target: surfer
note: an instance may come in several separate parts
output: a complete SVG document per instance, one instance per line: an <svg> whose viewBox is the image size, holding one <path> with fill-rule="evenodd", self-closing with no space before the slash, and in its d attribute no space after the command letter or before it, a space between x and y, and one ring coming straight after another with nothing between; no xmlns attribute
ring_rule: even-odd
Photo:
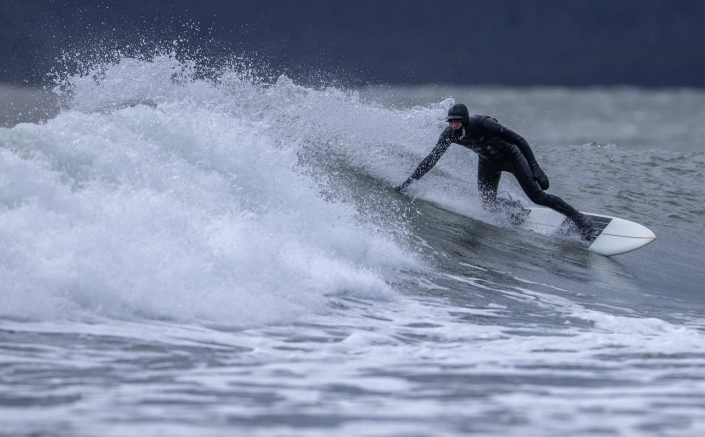
<svg viewBox="0 0 705 437"><path fill-rule="evenodd" d="M519 209L519 215L524 210L519 202L497 197L497 190L502 171L512 173L529 199L538 205L550 208L568 217L575 223L583 240L591 241L594 237L594 230L587 218L559 197L545 192L550 187L548 178L537 162L528 143L523 137L503 126L495 119L488 116L478 115L470 116L467 107L463 104L455 104L449 109L447 119L449 125L441 134L437 144L431 152L418 166L411 176L399 186L394 188L398 191L402 191L429 171L438 161L453 142L473 150L478 154L478 188L483 208L492 212L506 211L510 213ZM514 212L511 216L519 221L523 220Z"/></svg>

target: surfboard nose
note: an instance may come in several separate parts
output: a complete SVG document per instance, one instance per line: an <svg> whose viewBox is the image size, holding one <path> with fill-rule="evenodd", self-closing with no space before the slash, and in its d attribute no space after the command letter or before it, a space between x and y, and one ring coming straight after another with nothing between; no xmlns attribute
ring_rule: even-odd
<svg viewBox="0 0 705 437"><path fill-rule="evenodd" d="M644 227L648 233L645 238L649 238L653 240L657 239L656 238L655 234L649 229Z"/></svg>
<svg viewBox="0 0 705 437"><path fill-rule="evenodd" d="M608 256L622 254L642 247L653 242L656 238L655 234L649 229L643 225L622 219L614 218L612 220L588 249L588 250Z"/></svg>
<svg viewBox="0 0 705 437"><path fill-rule="evenodd" d="M631 222L630 230L631 231L627 234L635 238L641 238L646 240L650 240L652 241L656 239L655 234L648 228L640 224L635 223Z"/></svg>

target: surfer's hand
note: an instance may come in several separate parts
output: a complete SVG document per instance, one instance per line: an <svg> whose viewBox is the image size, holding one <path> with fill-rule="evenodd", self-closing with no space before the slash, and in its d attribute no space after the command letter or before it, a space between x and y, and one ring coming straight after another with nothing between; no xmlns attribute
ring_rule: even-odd
<svg viewBox="0 0 705 437"><path fill-rule="evenodd" d="M537 182L542 190L547 190L549 187L549 179L540 167L536 163L532 168L532 173L534 178Z"/></svg>
<svg viewBox="0 0 705 437"><path fill-rule="evenodd" d="M406 190L406 188L414 181L410 179L407 179L405 182L399 185L394 188L395 190L400 192Z"/></svg>
<svg viewBox="0 0 705 437"><path fill-rule="evenodd" d="M536 178L537 181L542 190L547 190L549 187L549 180L545 173L540 176L541 177Z"/></svg>

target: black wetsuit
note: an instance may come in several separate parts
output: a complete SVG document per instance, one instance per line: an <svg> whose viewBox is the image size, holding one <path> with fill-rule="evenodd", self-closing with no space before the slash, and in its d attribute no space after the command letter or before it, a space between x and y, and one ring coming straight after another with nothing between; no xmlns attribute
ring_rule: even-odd
<svg viewBox="0 0 705 437"><path fill-rule="evenodd" d="M433 151L422 161L409 179L399 188L403 189L412 182L419 179L435 165L453 142L473 150L479 155L478 166L478 188L481 194L483 207L494 212L507 203L505 199L497 199L497 190L502 171L512 173L529 199L538 205L549 207L571 218L580 225L583 220L580 213L557 196L546 193L536 180L542 181L543 188L548 188L548 180L538 165L528 142L521 136L503 126L494 119L487 116L476 115L469 118L461 130L455 131L449 126L443 131Z"/></svg>

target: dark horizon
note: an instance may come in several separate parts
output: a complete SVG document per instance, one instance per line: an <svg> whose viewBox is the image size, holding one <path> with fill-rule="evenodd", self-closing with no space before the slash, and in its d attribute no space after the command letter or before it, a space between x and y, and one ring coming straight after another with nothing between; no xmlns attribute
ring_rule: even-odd
<svg viewBox="0 0 705 437"><path fill-rule="evenodd" d="M574 86L625 85L645 87L705 87L705 2L698 0L665 1L661 0L592 0L523 2L511 0L495 3L476 1L457 2L417 0L405 1L273 0L266 2L186 1L182 0L142 2L131 0L100 2L81 0L0 0L0 82L33 85L48 83L52 69L78 69L80 62L110 59L118 49L124 54L143 55L156 47L167 48L171 42L178 56L197 60L205 66L221 65L238 56L244 57L266 76L286 74L301 83L444 85ZM65 61L58 61L64 53L84 53Z"/></svg>

